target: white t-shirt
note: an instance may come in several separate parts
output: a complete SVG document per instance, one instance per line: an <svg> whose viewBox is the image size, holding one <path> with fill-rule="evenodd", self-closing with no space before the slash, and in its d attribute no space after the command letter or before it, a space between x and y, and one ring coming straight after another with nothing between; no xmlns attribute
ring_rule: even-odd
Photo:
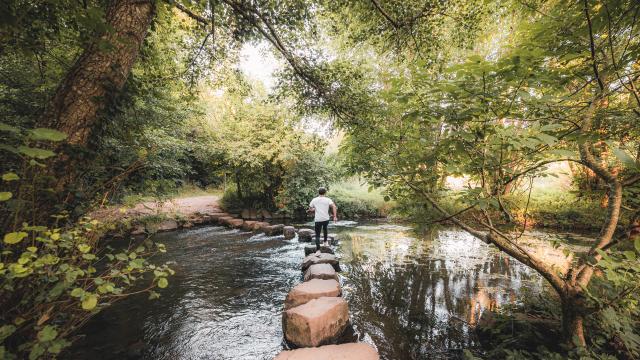
<svg viewBox="0 0 640 360"><path fill-rule="evenodd" d="M310 203L310 207L315 209L314 222L318 222L329 221L330 217L329 212L330 206L334 204L332 200L325 196L318 196L313 199Z"/></svg>

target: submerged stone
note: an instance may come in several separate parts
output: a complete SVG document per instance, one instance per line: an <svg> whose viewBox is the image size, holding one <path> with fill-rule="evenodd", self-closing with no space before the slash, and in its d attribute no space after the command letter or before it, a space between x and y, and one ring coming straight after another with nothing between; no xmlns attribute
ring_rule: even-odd
<svg viewBox="0 0 640 360"><path fill-rule="evenodd" d="M296 286L290 291L286 297L284 305L285 306L285 310L291 308L307 303L311 300L323 297L337 297L341 295L341 291L340 284L335 280L312 279L312 280L300 284Z"/></svg>
<svg viewBox="0 0 640 360"><path fill-rule="evenodd" d="M265 234L270 235L268 236L273 236L282 234L284 226L283 224L279 224L275 225L272 225L264 229Z"/></svg>
<svg viewBox="0 0 640 360"><path fill-rule="evenodd" d="M317 265L312 265L308 268L304 274L304 282L309 281L313 279L322 279L326 280L331 279L338 280L337 274L334 268L329 264L315 264Z"/></svg>
<svg viewBox="0 0 640 360"><path fill-rule="evenodd" d="M285 226L283 229L283 234L285 239L292 239L295 237L296 231L295 233L295 228L292 226Z"/></svg>
<svg viewBox="0 0 640 360"><path fill-rule="evenodd" d="M335 342L345 330L349 322L348 304L343 298L337 297L319 297L321 298L311 300L305 304L289 309L283 312L283 329L286 340L298 347L314 347Z"/></svg>
<svg viewBox="0 0 640 360"><path fill-rule="evenodd" d="M328 345L312 348L303 348L294 350L284 351L277 355L275 360L378 360L379 356L376 350L371 346L365 343L346 343L348 344L334 345Z"/></svg>

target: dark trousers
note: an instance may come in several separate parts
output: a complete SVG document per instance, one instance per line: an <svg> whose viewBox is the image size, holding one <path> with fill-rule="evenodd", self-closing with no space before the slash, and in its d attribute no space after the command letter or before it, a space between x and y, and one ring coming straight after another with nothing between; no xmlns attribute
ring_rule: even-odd
<svg viewBox="0 0 640 360"><path fill-rule="evenodd" d="M320 240L320 233L322 229L324 237L324 242L327 242L328 233L328 227L329 221L327 220L328 221L316 222L315 223L315 238L317 249L318 251L320 248L320 243L319 238Z"/></svg>

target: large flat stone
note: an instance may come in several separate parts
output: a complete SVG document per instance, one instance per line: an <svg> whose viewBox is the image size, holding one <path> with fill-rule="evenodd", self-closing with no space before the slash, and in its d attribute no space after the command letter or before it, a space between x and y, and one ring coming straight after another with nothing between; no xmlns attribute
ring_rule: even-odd
<svg viewBox="0 0 640 360"><path fill-rule="evenodd" d="M317 265L312 265L308 268L304 274L304 282L309 281L313 279L322 279L326 280L331 279L338 280L337 274L335 270L331 265L327 264L315 264Z"/></svg>
<svg viewBox="0 0 640 360"><path fill-rule="evenodd" d="M302 263L302 271L305 271L309 266L317 264L330 264L337 271L339 271L339 263L335 255L326 253L319 252L321 253L314 253L309 255L305 257Z"/></svg>
<svg viewBox="0 0 640 360"><path fill-rule="evenodd" d="M253 224L252 230L255 232L262 232L264 228L266 228L270 226L270 224L266 222L255 222L257 223Z"/></svg>
<svg viewBox="0 0 640 360"><path fill-rule="evenodd" d="M346 343L348 344L334 345L329 345L313 348L304 348L282 352L276 356L275 360L378 360L379 356L376 350L371 346L365 343Z"/></svg>
<svg viewBox="0 0 640 360"><path fill-rule="evenodd" d="M156 228L157 231L170 231L175 230L178 228L178 224L176 220L170 219L166 219L168 220L164 220L157 225Z"/></svg>
<svg viewBox="0 0 640 360"><path fill-rule="evenodd" d="M304 247L305 257L316 252L317 250L315 249L317 249L315 245L308 245ZM320 248L320 252L324 253L333 254L334 254L334 251L330 247L325 245L321 245Z"/></svg>
<svg viewBox="0 0 640 360"><path fill-rule="evenodd" d="M243 224L242 225L242 229L246 231L252 231L253 229L253 227L257 221L245 220Z"/></svg>
<svg viewBox="0 0 640 360"><path fill-rule="evenodd" d="M233 228L241 228L244 222L244 220L235 218L227 221L228 226L232 227Z"/></svg>
<svg viewBox="0 0 640 360"><path fill-rule="evenodd" d="M286 340L298 347L314 347L335 342L345 330L349 322L348 304L343 298L337 297L319 297L321 298L311 300L305 304L289 309L283 312L283 329Z"/></svg>
<svg viewBox="0 0 640 360"><path fill-rule="evenodd" d="M219 217L217 220L220 225L229 226L229 221L235 219L231 216L221 216L223 217Z"/></svg>
<svg viewBox="0 0 640 360"><path fill-rule="evenodd" d="M293 226L284 226L283 230L283 234L285 239L292 239L294 238L296 234L295 229Z"/></svg>
<svg viewBox="0 0 640 360"><path fill-rule="evenodd" d="M287 295L284 304L285 310L291 308L299 306L308 302L311 300L323 297L337 297L341 295L341 291L340 284L335 280L312 279L312 280L302 283L294 287Z"/></svg>
<svg viewBox="0 0 640 360"><path fill-rule="evenodd" d="M315 231L311 229L299 229L298 232L298 238L300 242L311 242L315 235Z"/></svg>

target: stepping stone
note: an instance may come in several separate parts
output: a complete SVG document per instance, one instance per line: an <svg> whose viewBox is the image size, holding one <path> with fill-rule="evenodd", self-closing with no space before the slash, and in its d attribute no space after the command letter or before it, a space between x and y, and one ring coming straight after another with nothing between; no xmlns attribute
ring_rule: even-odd
<svg viewBox="0 0 640 360"><path fill-rule="evenodd" d="M316 252L316 246L314 245L307 245L309 246L305 246L304 251L305 253L305 257ZM323 253L334 254L334 251L329 246L321 245L320 250Z"/></svg>
<svg viewBox="0 0 640 360"><path fill-rule="evenodd" d="M230 216L221 216L223 217L219 217L217 220L220 225L223 225L228 226L229 224L228 222L234 218Z"/></svg>
<svg viewBox="0 0 640 360"><path fill-rule="evenodd" d="M346 343L348 344L334 345L328 345L315 348L304 348L282 352L276 356L275 360L379 360L379 356L376 350L371 346L365 343Z"/></svg>
<svg viewBox="0 0 640 360"><path fill-rule="evenodd" d="M253 229L253 227L257 221L244 221L244 223L242 225L242 230L248 231L252 231Z"/></svg>
<svg viewBox="0 0 640 360"><path fill-rule="evenodd" d="M311 300L323 297L339 297L341 294L340 284L335 280L312 279L312 280L300 284L296 286L290 291L286 297L284 305L285 310L305 304Z"/></svg>
<svg viewBox="0 0 640 360"><path fill-rule="evenodd" d="M172 219L167 219L169 220L165 220L160 223L155 227L156 231L162 232L165 231L169 231L176 230L178 227L178 222Z"/></svg>
<svg viewBox="0 0 640 360"><path fill-rule="evenodd" d="M233 228L241 228L244 222L244 220L240 219L232 219L228 221L228 225Z"/></svg>
<svg viewBox="0 0 640 360"><path fill-rule="evenodd" d="M294 238L296 234L295 229L293 226L285 226L283 229L283 234L285 239L292 239Z"/></svg>
<svg viewBox="0 0 640 360"><path fill-rule="evenodd" d="M298 238L300 242L311 242L315 235L315 231L310 229L302 229L298 230Z"/></svg>
<svg viewBox="0 0 640 360"><path fill-rule="evenodd" d="M280 224L276 225L272 225L264 229L265 234L269 236L273 236L282 234L283 232L284 225L283 224Z"/></svg>
<svg viewBox="0 0 640 360"><path fill-rule="evenodd" d="M320 298L311 300L305 304L289 309L283 312L283 330L285 335L285 339L297 347L314 347L335 342L345 330L349 322L348 304L342 297L321 297Z"/></svg>
<svg viewBox="0 0 640 360"><path fill-rule="evenodd" d="M252 230L255 232L259 232L264 231L264 229L272 225L266 222L256 222L253 226Z"/></svg>
<svg viewBox="0 0 640 360"><path fill-rule="evenodd" d="M313 279L321 279L326 280L333 279L337 281L338 277L336 271L331 265L327 264L315 264L317 265L312 265L308 268L304 274L304 282L309 281Z"/></svg>
<svg viewBox="0 0 640 360"><path fill-rule="evenodd" d="M316 264L331 264L336 271L340 271L339 263L335 255L326 253L319 252L321 253L314 253L309 255L305 257L302 263L302 271L304 271L310 266Z"/></svg>

